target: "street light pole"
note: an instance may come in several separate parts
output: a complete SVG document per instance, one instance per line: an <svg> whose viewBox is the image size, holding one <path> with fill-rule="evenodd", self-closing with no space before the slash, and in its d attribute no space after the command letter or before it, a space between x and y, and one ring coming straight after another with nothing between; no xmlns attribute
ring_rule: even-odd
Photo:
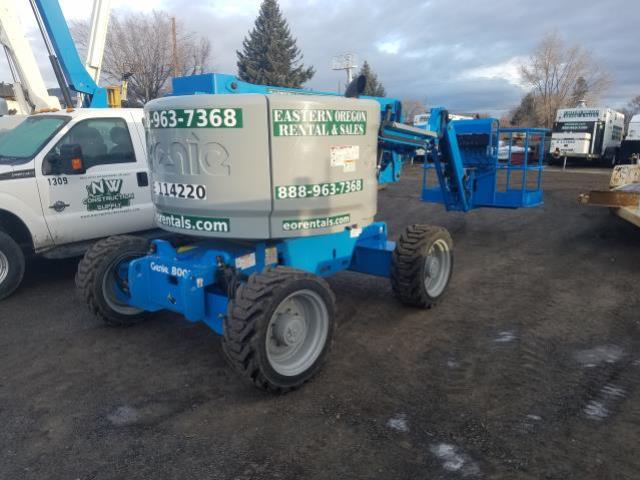
<svg viewBox="0 0 640 480"><path fill-rule="evenodd" d="M351 53L344 53L346 54L338 55L333 57L331 66L332 70L345 70L347 75L347 86L352 82L353 78L353 71L357 66L357 58L355 54Z"/></svg>

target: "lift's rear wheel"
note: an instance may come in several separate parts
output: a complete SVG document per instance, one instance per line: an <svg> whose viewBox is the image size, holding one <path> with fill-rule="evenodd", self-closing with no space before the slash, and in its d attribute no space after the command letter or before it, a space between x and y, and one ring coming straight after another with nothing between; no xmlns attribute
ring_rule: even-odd
<svg viewBox="0 0 640 480"><path fill-rule="evenodd" d="M128 263L147 254L149 246L147 239L131 236L113 236L95 243L87 252L79 264L76 276L76 288L87 303L91 311L109 325L116 326L129 326L146 318L149 314L143 310L130 306L127 301L129 297L128 282Z"/></svg>
<svg viewBox="0 0 640 480"><path fill-rule="evenodd" d="M276 393L284 393L299 387L313 377L321 367L326 358L333 337L335 310L335 298L326 282L317 276L297 270L281 267L277 267L251 276L248 281L240 286L230 303L224 325L223 348L230 363L240 374L259 388Z"/></svg>
<svg viewBox="0 0 640 480"><path fill-rule="evenodd" d="M400 237L393 253L391 271L391 283L394 294L403 303L413 306L428 308L435 304L443 295L448 285L453 267L453 244L450 234L442 227L423 225L413 225L408 227Z"/></svg>

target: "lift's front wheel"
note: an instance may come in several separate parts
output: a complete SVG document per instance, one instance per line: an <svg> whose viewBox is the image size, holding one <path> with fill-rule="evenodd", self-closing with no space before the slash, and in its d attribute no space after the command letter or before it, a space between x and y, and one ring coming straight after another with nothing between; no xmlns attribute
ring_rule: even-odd
<svg viewBox="0 0 640 480"><path fill-rule="evenodd" d="M149 314L143 310L130 306L127 301L129 297L128 282L128 263L147 254L149 246L147 239L131 236L113 236L95 243L87 252L79 264L76 276L76 287L91 311L109 325L116 326L128 326L145 319Z"/></svg>
<svg viewBox="0 0 640 480"><path fill-rule="evenodd" d="M447 230L441 227L426 225L410 225L400 237L393 253L391 271L391 283L394 294L403 303L413 306L428 308L434 305L443 295L448 285L453 267L453 243L450 235Z"/></svg>
<svg viewBox="0 0 640 480"><path fill-rule="evenodd" d="M259 388L276 393L283 393L297 388L309 380L318 372L327 356L333 336L335 311L335 298L326 282L315 275L288 268L278 267L251 276L248 281L240 286L230 303L224 326L223 349L232 367Z"/></svg>

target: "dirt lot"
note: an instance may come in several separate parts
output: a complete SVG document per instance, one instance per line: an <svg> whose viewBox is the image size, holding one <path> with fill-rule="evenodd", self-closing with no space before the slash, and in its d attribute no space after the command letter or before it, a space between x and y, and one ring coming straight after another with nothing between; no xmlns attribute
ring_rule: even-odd
<svg viewBox="0 0 640 480"><path fill-rule="evenodd" d="M90 316L73 292L74 262L38 262L17 294L0 304L0 479L232 479L269 478L290 479L383 478L628 479L640 477L640 231L600 209L579 206L575 200L579 192L607 185L608 171L546 172L545 207L529 210L450 213L418 201L418 171L381 193L379 218L388 221L394 236L408 223L437 223L450 229L456 245L456 268L446 299L434 310L420 311L400 306L391 296L387 281L346 273L330 280L339 300L338 335L326 369L302 390L283 397L272 397L243 385L225 364L217 337L202 325L192 324L165 313L140 326L123 330L104 327Z"/></svg>

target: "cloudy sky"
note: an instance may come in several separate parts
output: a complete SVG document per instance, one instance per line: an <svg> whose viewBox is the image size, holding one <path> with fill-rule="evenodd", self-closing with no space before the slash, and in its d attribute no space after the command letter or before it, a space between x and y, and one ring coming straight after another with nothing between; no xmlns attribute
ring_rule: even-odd
<svg viewBox="0 0 640 480"><path fill-rule="evenodd" d="M633 0L498 0L486 1L406 0L394 2L381 0L281 0L280 4L303 53L305 63L314 65L317 73L307 87L334 90L344 84L345 72L330 70L331 56L346 52L356 53L360 60L367 59L385 86L389 96L426 102L430 106L443 105L454 111L476 111L500 113L516 105L524 92L518 76L518 65L524 61L545 33L557 29L567 42L580 44L589 50L604 68L610 72L614 81L602 102L609 106L622 106L632 97L640 94L640 57L636 50L639 35L640 2ZM216 72L236 73L236 52L258 13L260 0L112 0L113 9L121 13L158 9L174 13L185 27L208 37L214 46L212 63ZM22 4L22 17L48 84L56 86L27 0L15 0ZM65 16L77 19L90 17L92 1L86 0L60 0ZM10 81L5 59L0 59L0 80Z"/></svg>

